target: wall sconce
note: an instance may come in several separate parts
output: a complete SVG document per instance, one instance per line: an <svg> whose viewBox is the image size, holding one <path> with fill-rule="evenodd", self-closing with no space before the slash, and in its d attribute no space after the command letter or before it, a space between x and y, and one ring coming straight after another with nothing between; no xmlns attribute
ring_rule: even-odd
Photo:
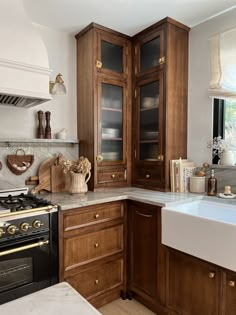
<svg viewBox="0 0 236 315"><path fill-rule="evenodd" d="M64 84L64 82L62 78L62 74L59 73L56 77L55 81L50 81L49 84L49 90L50 94L55 95L61 95L66 94L66 88Z"/></svg>

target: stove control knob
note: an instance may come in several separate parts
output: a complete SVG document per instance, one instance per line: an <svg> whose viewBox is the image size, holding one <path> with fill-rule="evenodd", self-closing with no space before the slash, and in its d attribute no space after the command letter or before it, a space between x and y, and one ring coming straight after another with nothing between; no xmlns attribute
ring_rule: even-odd
<svg viewBox="0 0 236 315"><path fill-rule="evenodd" d="M1 227L0 229L0 237L2 237L5 233L5 232Z"/></svg>
<svg viewBox="0 0 236 315"><path fill-rule="evenodd" d="M35 220L32 225L33 225L34 228L37 229L44 225L40 220Z"/></svg>
<svg viewBox="0 0 236 315"><path fill-rule="evenodd" d="M12 235L15 234L15 233L17 229L18 228L14 225L10 225L9 227L8 225L7 232Z"/></svg>
<svg viewBox="0 0 236 315"><path fill-rule="evenodd" d="M28 231L28 230L30 226L28 223L24 222L20 225L20 229L25 232Z"/></svg>

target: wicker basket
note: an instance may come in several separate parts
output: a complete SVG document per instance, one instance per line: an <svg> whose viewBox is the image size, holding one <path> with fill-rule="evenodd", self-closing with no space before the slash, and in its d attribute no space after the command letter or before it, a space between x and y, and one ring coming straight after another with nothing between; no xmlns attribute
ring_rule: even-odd
<svg viewBox="0 0 236 315"><path fill-rule="evenodd" d="M24 150L22 149L18 149L14 155L7 155L7 165L8 167L11 171L13 173L16 175L20 175L27 171L30 168L34 161L34 155L26 155ZM24 154L16 154L21 151Z"/></svg>

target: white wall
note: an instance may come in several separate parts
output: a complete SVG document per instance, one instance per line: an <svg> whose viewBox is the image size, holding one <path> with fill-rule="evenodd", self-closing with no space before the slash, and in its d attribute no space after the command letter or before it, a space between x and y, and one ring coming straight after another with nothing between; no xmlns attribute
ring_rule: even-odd
<svg viewBox="0 0 236 315"><path fill-rule="evenodd" d="M43 26L35 25L35 26L40 33L45 44L48 54L50 68L53 70L51 79L54 80L56 76L59 72L63 74L63 78L67 89L67 94L60 96L54 96L52 100L32 108L26 109L11 107L4 107L0 106L0 138L35 138L38 123L37 118L37 111L39 110L51 112L51 122L52 136L62 128L68 128L68 138L77 138L76 98L76 40L73 36L66 33L53 30ZM14 36L12 36L12 40L14 40Z"/></svg>
<svg viewBox="0 0 236 315"><path fill-rule="evenodd" d="M213 35L231 28L236 27L236 9L235 9L192 28L189 35L189 67L188 110L188 158L196 162L197 165L202 165L203 162L211 163L211 150L206 148L207 142L212 139L212 101L207 92L210 80L210 55L208 39Z"/></svg>
<svg viewBox="0 0 236 315"><path fill-rule="evenodd" d="M60 96L54 96L53 100L29 109L10 107L6 107L0 106L0 138L26 138L30 139L35 138L38 124L37 113L38 110L47 111L51 111L51 122L52 136L54 137L56 132L63 128L68 128L68 138L73 139L77 138L77 119L76 96L76 40L73 36L66 33L53 30L42 26L34 25L40 33L45 44L48 54L50 67L53 71L51 76L54 81L56 76L61 71L67 90L67 94ZM39 165L45 160L56 153L60 152L70 159L78 159L78 145L71 146L69 145L53 145L50 147L43 145L18 145L8 148L4 144L0 144L0 160L3 164L3 168L0 172L0 186L5 187L1 182L11 184L15 187L20 187L25 186L25 180L33 175L37 175ZM34 154L34 163L24 174L17 176L10 171L6 164L6 157L10 154L14 154L18 148L23 148L26 154ZM14 34L11 39L14 40Z"/></svg>

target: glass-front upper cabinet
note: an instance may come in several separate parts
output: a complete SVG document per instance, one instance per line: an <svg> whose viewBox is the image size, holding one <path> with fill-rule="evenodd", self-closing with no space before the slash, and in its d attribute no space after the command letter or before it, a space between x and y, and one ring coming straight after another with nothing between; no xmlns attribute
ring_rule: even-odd
<svg viewBox="0 0 236 315"><path fill-rule="evenodd" d="M122 164L126 163L126 157L124 153L126 152L126 121L124 118L126 114L126 84L122 82L114 80L102 79L98 79L98 149L98 156L97 161L105 165Z"/></svg>
<svg viewBox="0 0 236 315"><path fill-rule="evenodd" d="M127 65L128 43L125 39L114 37L110 36L106 36L102 34L98 33L97 38L97 45L98 49L97 54L96 65L97 71L106 74L111 75L122 78L127 78Z"/></svg>
<svg viewBox="0 0 236 315"><path fill-rule="evenodd" d="M151 35L145 36L141 39L135 44L135 75L139 75L143 74L150 73L157 70L158 69L156 68L165 63L164 48L164 34L163 30L160 30Z"/></svg>
<svg viewBox="0 0 236 315"><path fill-rule="evenodd" d="M138 113L137 121L139 125L138 127L136 149L136 159L143 161L161 161L164 159L162 138L163 122L163 83L162 74L158 74L154 79L145 80L141 81L138 85L137 94L136 98L138 103L137 105Z"/></svg>

